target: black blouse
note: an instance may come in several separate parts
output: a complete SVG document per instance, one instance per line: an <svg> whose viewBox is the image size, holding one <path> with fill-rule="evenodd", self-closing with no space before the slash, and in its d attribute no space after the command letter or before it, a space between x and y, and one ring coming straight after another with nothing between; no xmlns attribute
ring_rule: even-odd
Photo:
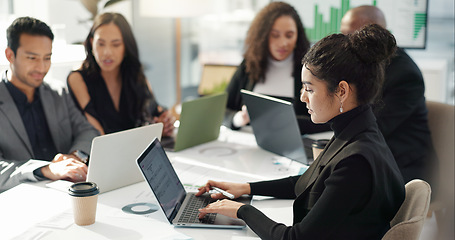
<svg viewBox="0 0 455 240"><path fill-rule="evenodd" d="M146 122L144 115L154 116L158 114L158 105L153 96L152 97L149 102L150 113L141 113L136 112L136 99L129 85L124 82L122 83L122 87L119 105L119 111L117 111L108 90L103 77L97 72L89 74L83 71L76 71L81 74L86 85L91 99L84 109L78 104L76 104L83 113L87 112L100 122L106 134L126 130L142 125ZM75 103L78 103L73 92L68 84L69 91Z"/></svg>

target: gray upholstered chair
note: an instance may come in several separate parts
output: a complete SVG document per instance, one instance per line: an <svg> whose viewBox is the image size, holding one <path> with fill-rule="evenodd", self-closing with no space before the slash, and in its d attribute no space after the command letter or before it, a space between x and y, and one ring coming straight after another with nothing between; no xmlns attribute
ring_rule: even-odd
<svg viewBox="0 0 455 240"><path fill-rule="evenodd" d="M391 229L384 235L383 240L418 240L429 208L431 192L431 186L426 182L419 179L415 179L405 184L406 193L405 200L397 213L390 223Z"/></svg>
<svg viewBox="0 0 455 240"><path fill-rule="evenodd" d="M434 175L435 185L433 188L435 193L429 208L429 216L434 212L435 216L439 235L438 239L443 239L445 235L453 237L454 211L454 192L455 186L454 169L455 156L454 152L455 140L455 132L454 128L455 122L454 118L455 116L454 106L452 105L431 101L427 101L429 127L432 135L432 141L435 148L436 154L439 161L439 167Z"/></svg>

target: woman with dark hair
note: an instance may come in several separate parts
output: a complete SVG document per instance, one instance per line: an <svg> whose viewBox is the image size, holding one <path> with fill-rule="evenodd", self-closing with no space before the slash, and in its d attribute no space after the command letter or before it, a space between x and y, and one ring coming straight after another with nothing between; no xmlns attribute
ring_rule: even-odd
<svg viewBox="0 0 455 240"><path fill-rule="evenodd" d="M124 17L118 13L103 13L95 18L93 25L84 43L87 55L80 69L69 74L68 79L68 88L75 101L90 123L102 134L120 131L159 121L164 124L163 135L168 135L172 134L174 117L158 105L152 93L151 88L144 74L139 58L138 48L130 26Z"/></svg>
<svg viewBox="0 0 455 240"><path fill-rule="evenodd" d="M263 8L256 16L252 22L246 37L244 59L231 80L227 88L228 96L227 110L225 118L225 125L233 129L237 129L249 123L249 118L241 97L240 90L244 89L280 98L294 103L296 112L301 130L306 133L313 132L317 132L318 127L311 123L302 103L298 100L301 87L300 73L302 68L300 61L309 48L310 44L306 36L304 28L300 18L297 12L292 6L287 3L281 2L272 2Z"/></svg>
<svg viewBox="0 0 455 240"><path fill-rule="evenodd" d="M395 38L388 31L377 25L370 25L350 35L335 34L326 37L315 44L303 58L301 101L305 103L314 123L330 123L334 136L319 156L303 175L270 181L250 183L235 183L208 181L207 185L200 188L198 195L208 191L213 187L221 188L237 197L246 194L260 195L295 199L293 206L294 220L292 227L277 223L267 217L254 207L226 199L215 202L200 210L202 218L206 213L217 213L244 220L253 231L262 239L380 239L390 227L389 223L400 207L405 197L404 183L395 161L378 127L370 105L381 88L383 80L385 62L393 55L396 48ZM223 198L222 194L212 194L212 198L218 199Z"/></svg>

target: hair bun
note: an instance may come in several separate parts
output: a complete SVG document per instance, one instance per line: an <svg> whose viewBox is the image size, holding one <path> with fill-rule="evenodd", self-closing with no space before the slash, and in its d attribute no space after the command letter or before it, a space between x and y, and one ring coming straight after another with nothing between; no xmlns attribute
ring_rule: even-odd
<svg viewBox="0 0 455 240"><path fill-rule="evenodd" d="M387 30L380 26L376 24L372 24L365 26L359 30L349 35L349 39L353 53L362 61L366 63L379 63L383 61L387 60L395 53L396 47L396 41L393 35Z"/></svg>

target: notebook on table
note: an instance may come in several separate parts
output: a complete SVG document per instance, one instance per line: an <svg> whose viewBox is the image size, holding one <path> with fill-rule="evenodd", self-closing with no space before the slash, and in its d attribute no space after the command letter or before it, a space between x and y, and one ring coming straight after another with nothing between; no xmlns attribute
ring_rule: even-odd
<svg viewBox="0 0 455 240"><path fill-rule="evenodd" d="M180 123L176 137L164 137L161 141L163 147L168 151L178 151L204 143L218 139L220 129L224 116L227 99L227 92L206 96L193 100L182 103L182 111L180 117Z"/></svg>
<svg viewBox="0 0 455 240"><path fill-rule="evenodd" d="M147 146L156 138L161 138L163 127L163 123L158 123L146 126L100 136L93 138L90 157L90 163L88 167L87 181L93 182L97 184L101 193L127 186L138 182L143 181L142 175L138 170L135 161Z"/></svg>
<svg viewBox="0 0 455 240"><path fill-rule="evenodd" d="M153 192L168 221L173 225L177 227L195 227L218 228L244 228L246 225L243 220L231 218L220 214L208 214L202 219L198 218L199 209L214 201L207 193L197 198L193 192L187 193L183 186L159 141L156 138L144 151L137 160L137 165L144 178ZM247 204L251 204L251 196L243 196L235 200Z"/></svg>
<svg viewBox="0 0 455 240"><path fill-rule="evenodd" d="M312 150L311 146L313 139L302 138L293 106L291 102L241 89L241 92L243 101L247 107L251 125L258 145L262 148L273 153L290 158L303 164L309 165L312 160Z"/></svg>

